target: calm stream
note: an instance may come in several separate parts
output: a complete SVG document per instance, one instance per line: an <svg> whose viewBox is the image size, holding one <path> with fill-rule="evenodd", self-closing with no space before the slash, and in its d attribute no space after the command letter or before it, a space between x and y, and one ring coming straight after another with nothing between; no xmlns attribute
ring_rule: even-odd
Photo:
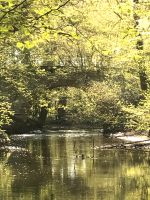
<svg viewBox="0 0 150 200"><path fill-rule="evenodd" d="M150 152L145 152L141 150L134 150L130 151L122 150L101 150L97 148L92 148L107 144L111 144L112 140L109 138L105 138L99 133L95 131L91 131L87 132L82 130L80 131L48 131L42 134L18 135L14 135L13 138L19 146L29 150L17 150L17 149L10 153L0 153L0 200L146 200L150 199Z"/></svg>

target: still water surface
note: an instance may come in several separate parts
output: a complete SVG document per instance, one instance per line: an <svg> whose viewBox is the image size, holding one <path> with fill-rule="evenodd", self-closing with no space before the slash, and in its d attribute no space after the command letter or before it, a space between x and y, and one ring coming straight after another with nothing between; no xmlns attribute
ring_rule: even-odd
<svg viewBox="0 0 150 200"><path fill-rule="evenodd" d="M18 145L29 150L27 151L14 150L12 153L0 153L0 200L146 200L150 199L150 153L142 151L110 150L101 150L97 148L93 149L93 146L99 146L112 143L111 139L103 137L100 133L93 131L86 132L84 131L48 131L42 134L22 135L16 135L12 137Z"/></svg>

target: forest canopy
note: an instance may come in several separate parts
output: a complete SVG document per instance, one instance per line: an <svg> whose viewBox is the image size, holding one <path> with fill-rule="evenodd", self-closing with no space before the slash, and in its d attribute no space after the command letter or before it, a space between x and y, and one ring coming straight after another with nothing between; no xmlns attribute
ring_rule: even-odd
<svg viewBox="0 0 150 200"><path fill-rule="evenodd" d="M150 98L149 83L150 71L149 67L150 59L150 53L149 49L150 41L150 4L148 0L70 0L21 0L17 1L13 0L0 1L0 75L0 128L5 130L9 126L20 126L24 125L30 127L34 125L41 127L44 125L47 117L49 121L49 126L53 123L86 124L93 126L98 126L107 132L132 129L135 130L149 130L150 122Z"/></svg>

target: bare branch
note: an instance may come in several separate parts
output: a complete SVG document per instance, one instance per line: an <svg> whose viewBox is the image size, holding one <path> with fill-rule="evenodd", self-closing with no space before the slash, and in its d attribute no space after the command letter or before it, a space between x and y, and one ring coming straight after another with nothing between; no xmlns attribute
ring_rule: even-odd
<svg viewBox="0 0 150 200"><path fill-rule="evenodd" d="M113 11L122 21L123 19L120 14L115 11Z"/></svg>

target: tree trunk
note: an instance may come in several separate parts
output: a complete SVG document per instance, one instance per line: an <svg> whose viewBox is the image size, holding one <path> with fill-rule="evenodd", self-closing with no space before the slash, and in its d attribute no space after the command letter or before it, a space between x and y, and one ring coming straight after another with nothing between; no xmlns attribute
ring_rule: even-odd
<svg viewBox="0 0 150 200"><path fill-rule="evenodd" d="M39 115L38 122L39 128L42 128L46 121L48 112L46 107L41 107L40 114Z"/></svg>
<svg viewBox="0 0 150 200"><path fill-rule="evenodd" d="M142 52L144 48L144 42L138 26L139 26L139 22L140 18L136 12L139 9L137 9L139 5L139 0L133 0L133 14L134 24L135 24L134 26L137 32L138 38L136 44L136 49L138 50L139 54L141 54L141 50ZM143 61L141 60L138 65L139 65L139 75L141 90L143 91L147 91L148 87L148 79L147 74L145 68L141 65L143 65L142 63Z"/></svg>

